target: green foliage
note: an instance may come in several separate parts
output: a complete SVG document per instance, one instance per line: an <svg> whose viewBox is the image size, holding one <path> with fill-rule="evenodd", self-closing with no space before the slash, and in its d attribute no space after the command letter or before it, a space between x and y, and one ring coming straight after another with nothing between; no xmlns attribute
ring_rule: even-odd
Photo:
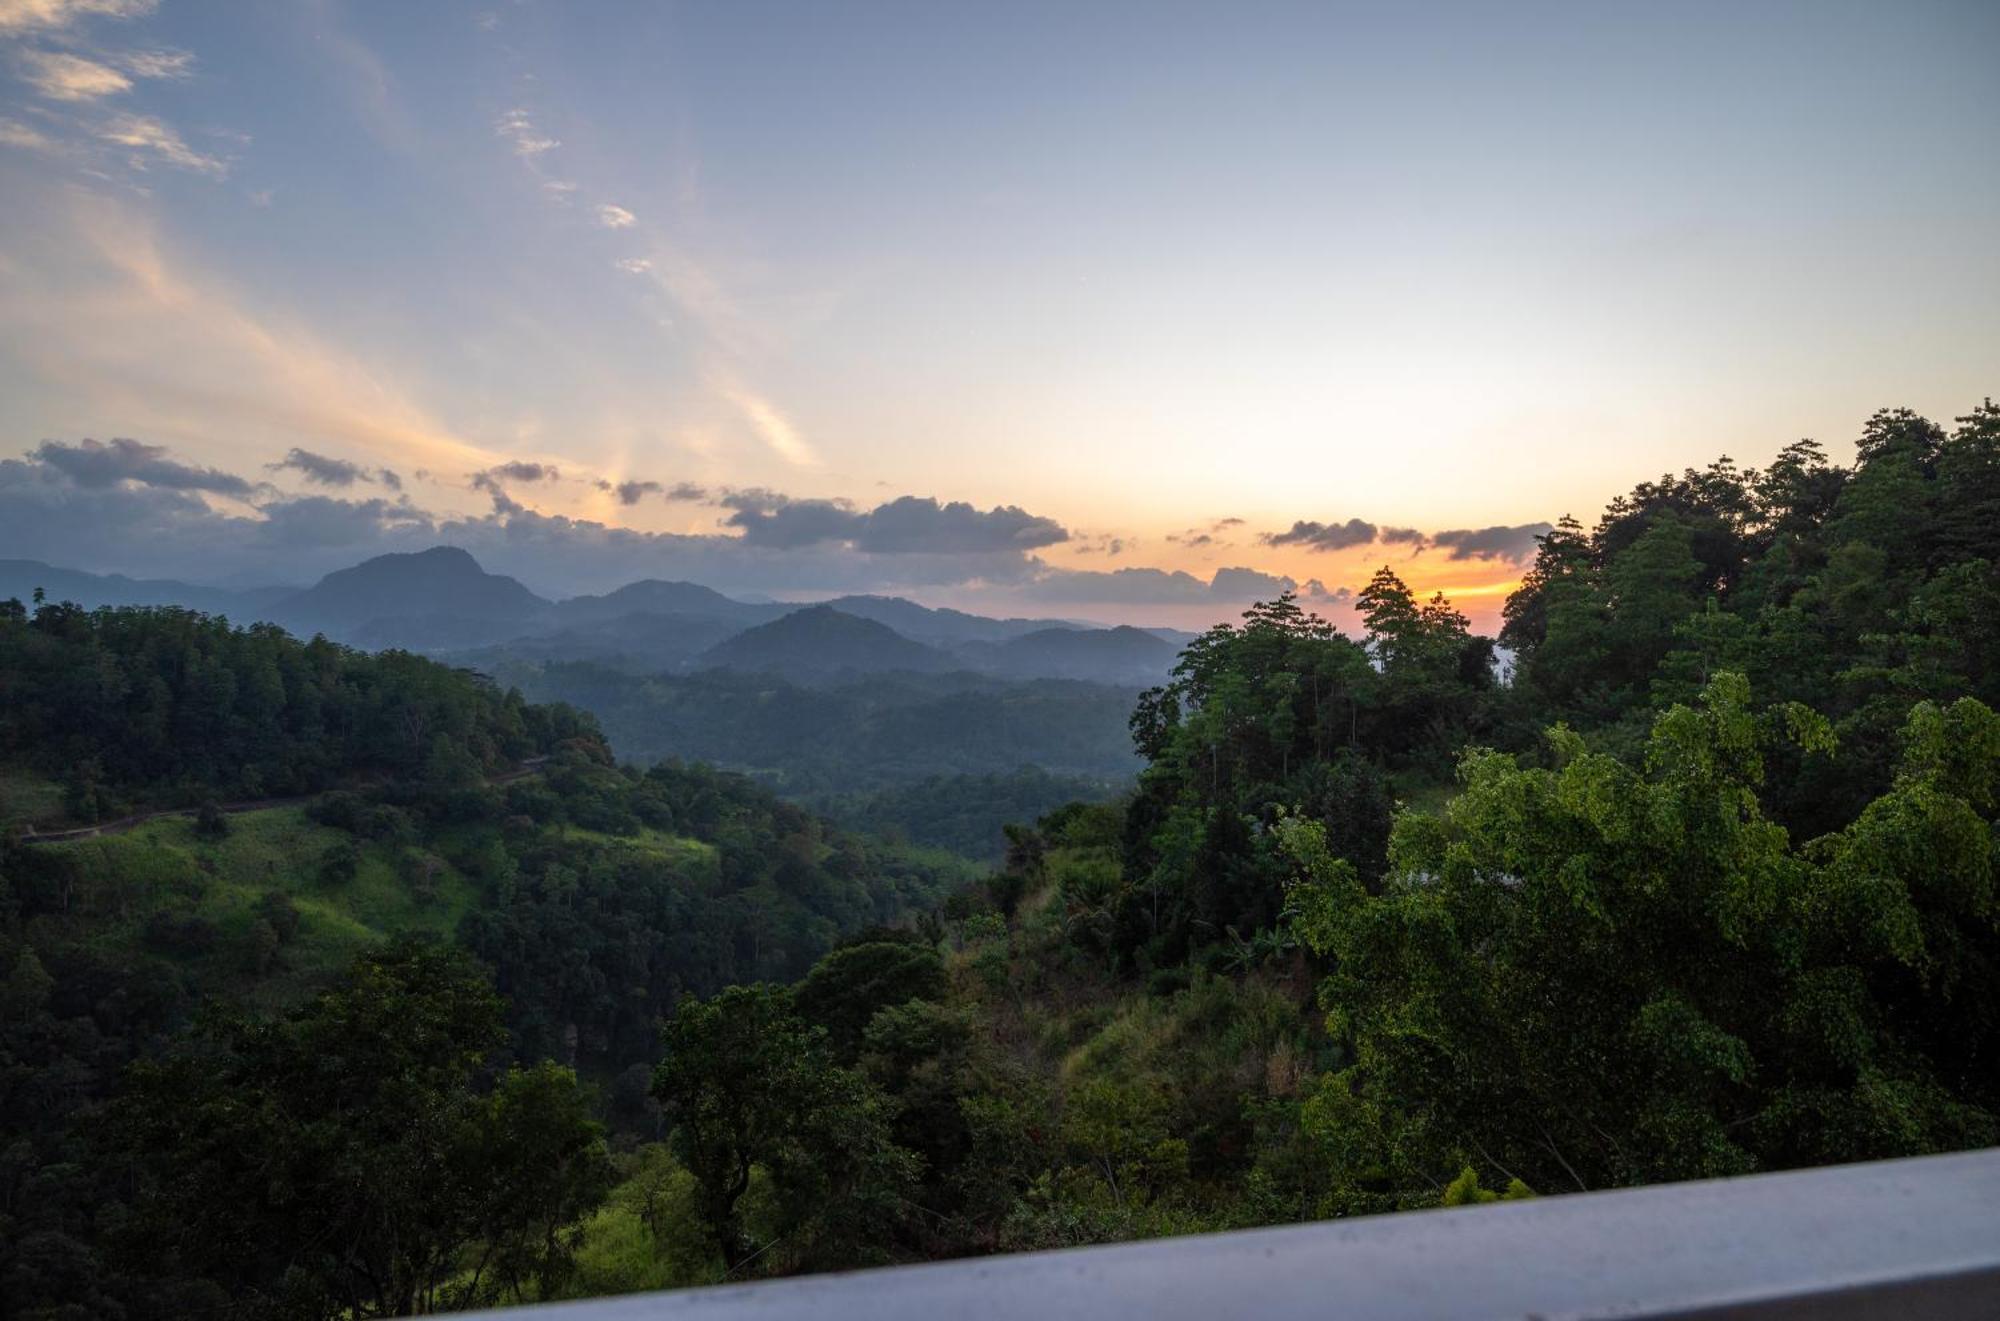
<svg viewBox="0 0 2000 1321"><path fill-rule="evenodd" d="M496 664L494 674L537 701L566 703L591 711L622 757L644 764L671 758L703 761L754 775L769 786L824 808L890 814L907 811L902 794L932 777L963 777L966 796L941 805L943 831L963 830L951 821L972 811L992 819L995 809L1020 796L1023 787L1009 782L1023 766L1095 782L1124 779L1137 767L1125 731L1135 689L1071 680L1004 681L961 674L875 676L828 688L803 687L772 675L714 671L685 675L632 675L592 662L513 663ZM884 806L872 807L862 795L885 794ZM977 854L984 854L991 837L981 837ZM990 792L996 796L982 805L975 796Z"/></svg>
<svg viewBox="0 0 2000 1321"><path fill-rule="evenodd" d="M405 944L360 960L345 981L278 1021L222 1023L190 1054L138 1065L100 1127L98 1142L131 1179L132 1195L113 1239L118 1258L159 1299L185 1304L211 1290L245 1301L254 1313L291 1317L399 1316L559 1284L568 1268L574 1225L601 1200L610 1180L603 1140L571 1073L549 1066L507 1073L489 1095L474 1088L482 1059L500 1043L500 1004L475 967L449 950Z"/></svg>
<svg viewBox="0 0 2000 1321"><path fill-rule="evenodd" d="M1032 821L1075 801L1107 798L1126 783L1124 778L1059 775L1028 765L1004 774L934 776L906 785L890 786L867 794L807 795L801 800L853 829L888 838L899 838L983 861L998 861L1005 847L1004 828L1008 823Z"/></svg>
<svg viewBox="0 0 2000 1321"><path fill-rule="evenodd" d="M1347 1043L1353 1063L1324 1079L1306 1119L1334 1174L1326 1206L1351 1211L1424 1203L1471 1158L1539 1187L1592 1187L1939 1150L1993 1140L1995 1026L1987 1006L2000 916L1993 894L1993 826L1932 762L1937 711L1918 713L1904 778L1843 831L1798 849L1760 806L1766 754L1786 727L1813 729L1795 713L1762 719L1741 676L1721 674L1694 707L1673 707L1657 719L1642 773L1583 747L1572 733L1551 731L1560 769L1523 769L1501 753L1469 752L1461 770L1464 791L1441 816L1408 815L1397 823L1390 884L1371 896L1327 849L1319 823L1292 819L1278 832L1298 870L1296 929L1332 969L1320 988L1330 1032ZM1982 729L1992 716L1975 705L1955 710L1960 723Z"/></svg>
<svg viewBox="0 0 2000 1321"><path fill-rule="evenodd" d="M143 1275L140 1244L119 1265L105 1257L106 1207L124 1202L116 1165L79 1159L77 1134L131 1061L156 1057L205 1003L218 1012L287 1010L327 987L356 956L401 933L427 932L473 949L497 972L510 1041L494 1047L505 1096L520 1104L492 1115L478 1143L511 1142L504 1121L553 1089L537 1062L553 1058L605 1082L605 1112L628 1133L658 1124L644 1092L658 1022L688 990L706 993L751 976L797 977L845 932L896 920L977 876L973 869L846 835L734 775L668 765L643 776L611 770L584 748L562 751L535 774L499 787L473 782L447 758L421 778L332 793L308 804L231 814L226 837L206 837L189 818L161 817L123 833L62 844L19 845L0 837L0 1002L18 1013L0 1014L0 1121L13 1136L0 1169L0 1273L23 1305L163 1315L250 1297L262 1286L216 1265L160 1265L173 1279ZM584 1286L568 1267L576 1234L568 1222L505 1222L505 1199L487 1206L464 1260L432 1290L433 1302L485 1297L574 1292ZM831 1255L834 1236L794 1246ZM661 834L658 822L683 822L692 835Z"/></svg>
<svg viewBox="0 0 2000 1321"><path fill-rule="evenodd" d="M699 1213L730 1272L782 1240L787 1256L800 1263L847 1259L897 1216L901 1192L914 1175L914 1161L890 1140L884 1104L861 1076L834 1063L821 1030L809 1027L793 1013L789 993L766 985L731 987L709 1001L685 1000L662 1034L665 1056L654 1077L653 1092L672 1122L675 1152L697 1181ZM742 1209L755 1167L767 1170L775 1187L765 1231L754 1242Z"/></svg>
<svg viewBox="0 0 2000 1321"><path fill-rule="evenodd" d="M490 964L510 998L509 1023L524 1056L557 1058L604 1076L630 1067L654 1054L656 1025L684 994L709 995L734 982L796 979L844 935L927 909L977 874L969 866L909 853L840 831L738 776L668 763L633 778L589 764L550 773L532 801L510 795L512 807L533 806L540 818L514 821L500 839L464 833L442 856L490 873L485 898L458 925L459 941ZM676 822L685 835L667 836L639 824L640 808ZM475 838L481 851L497 846L504 861L472 863ZM571 824L581 820L620 825L621 835Z"/></svg>
<svg viewBox="0 0 2000 1321"><path fill-rule="evenodd" d="M1496 1201L1524 1200L1534 1196L1532 1190L1518 1178L1511 1178L1504 1189L1498 1192L1482 1187L1476 1168L1467 1165L1445 1189L1440 1204L1447 1207L1485 1204Z"/></svg>
<svg viewBox="0 0 2000 1321"><path fill-rule="evenodd" d="M1852 470L1834 466L1810 440L1788 447L1763 471L1740 471L1727 461L1644 484L1612 503L1591 533L1567 518L1543 539L1535 562L1508 603L1501 642L1518 652L1516 693L1523 732L1560 718L1606 749L1636 749L1657 712L1691 701L1718 672L1743 672L1767 700L1803 703L1825 714L1846 753L1808 766L1799 754L1784 754L1767 806L1775 818L1806 837L1840 829L1891 781L1897 755L1896 738L1914 704L1971 697L2000 706L2000 567L2000 412L1988 400L1949 432L1906 410L1883 410L1865 424ZM1503 745L1526 752L1530 740L1517 736Z"/></svg>
<svg viewBox="0 0 2000 1321"><path fill-rule="evenodd" d="M601 1208L584 1222L574 1258L575 1269L562 1291L567 1297L585 1297L713 1283L722 1276L718 1257L698 1217L696 1181L663 1144L650 1143L625 1156L613 1156L620 1178Z"/></svg>
<svg viewBox="0 0 2000 1321"><path fill-rule="evenodd" d="M794 991L794 1007L802 1018L823 1028L837 1057L850 1063L860 1051L864 1035L879 1011L919 999L939 999L945 988L944 964L934 949L917 941L875 940L840 947L818 961Z"/></svg>
<svg viewBox="0 0 2000 1321"><path fill-rule="evenodd" d="M1025 746L1069 749L1041 762L1098 777L1107 698L1085 687L887 679L814 693L743 675L651 680L555 665L530 677L585 694L653 754L731 744L767 780L913 838L980 843L993 874L842 830L743 776L671 762L614 768L586 724L409 657L367 657L163 613L0 610L0 695L0 750L44 774L0 776L0 802L113 816L135 801L197 803L297 786L330 788L308 805L168 820L68 845L0 843L0 1123L0 1277L22 1311L327 1315L589 1292L1127 1238L1957 1148L2000 1138L2000 503L2000 413L1988 402L1949 433L1900 410L1870 419L1852 471L1802 441L1756 472L1721 462L1634 488L1595 523L1556 523L1504 611L1513 682L1448 601L1421 602L1386 568L1359 595L1366 635L1349 640L1284 596L1198 638L1165 686L1117 704L1145 770L1119 802L1049 802L1068 780L1015 770ZM31 739L82 700L93 742L44 759ZM494 990L456 957L383 944L413 930L449 938L492 969ZM604 1084L603 1112L627 1154L609 1161L573 1067ZM341 1233L299 1248L310 1210ZM168 699L135 695L157 668Z"/></svg>
<svg viewBox="0 0 2000 1321"><path fill-rule="evenodd" d="M0 611L0 672L7 682L0 708L0 763L23 764L64 781L72 814L85 822L114 814L120 803L167 804L301 794L365 773L416 777L440 759L491 771L571 741L597 745L596 725L568 707L529 707L516 692L503 693L469 674L395 651L370 656L318 639L302 644L270 624L236 630L224 620L177 609L108 608L87 612L72 605L46 603L33 611Z"/></svg>

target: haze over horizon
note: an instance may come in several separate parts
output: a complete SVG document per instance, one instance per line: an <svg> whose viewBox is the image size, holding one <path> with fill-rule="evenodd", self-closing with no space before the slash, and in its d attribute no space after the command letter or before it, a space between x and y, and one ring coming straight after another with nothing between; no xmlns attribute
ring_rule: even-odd
<svg viewBox="0 0 2000 1321"><path fill-rule="evenodd" d="M452 543L549 596L667 577L778 598L878 591L975 611L1201 626L1288 586L1330 613L1384 561L1424 594L1441 588L1486 628L1550 519L1593 511L1640 479L1729 456L1753 466L1805 435L1843 461L1870 412L1905 405L1946 423L1990 393L2000 353L1999 9L1987 4L1481 7L1038 5L1009 7L472 3L215 7L170 0L0 0L0 557L217 584L300 583L378 553Z"/></svg>

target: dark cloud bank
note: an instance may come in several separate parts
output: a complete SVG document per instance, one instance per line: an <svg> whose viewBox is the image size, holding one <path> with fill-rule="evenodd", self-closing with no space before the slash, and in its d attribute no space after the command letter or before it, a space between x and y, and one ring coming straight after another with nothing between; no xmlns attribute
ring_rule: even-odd
<svg viewBox="0 0 2000 1321"><path fill-rule="evenodd" d="M263 582L303 583L372 555L449 543L471 552L487 566L555 596L603 590L642 578L686 579L734 592L793 593L918 590L957 587L996 589L1051 606L1238 605L1294 589L1311 605L1338 606L1352 593L1243 566L1222 567L1209 578L1154 567L1075 571L1049 565L1037 552L1074 540L1058 521L1007 504L990 508L904 495L867 508L847 501L795 498L765 490L712 491L694 484L641 480L593 482L629 507L649 498L710 504L719 511L720 528L709 534L651 533L533 511L509 490L562 480L555 466L522 461L467 475L493 502L490 514L440 515L414 504L397 473L295 448L267 470L324 490L286 493L270 483L182 462L159 445L116 439L42 443L18 459L0 461L0 557L35 558L61 566L238 585ZM1261 541L1329 550L1379 542L1442 550L1450 559L1525 559L1545 524L1405 535L1354 519L1340 524L1303 522ZM215 509L206 496L225 497L233 507Z"/></svg>
<svg viewBox="0 0 2000 1321"><path fill-rule="evenodd" d="M0 461L0 557L33 558L68 567L238 585L261 582L303 583L372 555L449 544L468 550L492 571L510 574L553 596L603 590L642 578L687 579L737 593L887 591L967 586L996 588L1050 603L1109 604L1240 603L1294 586L1290 580L1247 569L1225 569L1209 580L1152 569L1080 574L1048 565L1035 552L1071 539L1060 522L1011 506L982 508L907 495L867 508L840 501L794 499L771 491L711 492L693 484L639 480L595 483L629 506L649 498L713 503L722 526L713 534L650 533L533 511L509 492L562 479L551 465L517 461L467 476L493 502L490 514L442 515L416 505L395 473L296 448L267 470L325 490L299 493L179 461L162 446L122 440L44 443L18 459ZM239 502L240 508L213 508L204 493Z"/></svg>
<svg viewBox="0 0 2000 1321"><path fill-rule="evenodd" d="M1335 551L1373 544L1411 547L1413 555L1434 549L1443 550L1448 561L1503 561L1520 566L1534 557L1537 538L1552 530L1547 522L1482 528L1446 530L1427 534L1414 528L1382 527L1355 517L1343 522L1296 521L1288 531L1260 534L1259 541L1268 546L1295 546L1317 551Z"/></svg>

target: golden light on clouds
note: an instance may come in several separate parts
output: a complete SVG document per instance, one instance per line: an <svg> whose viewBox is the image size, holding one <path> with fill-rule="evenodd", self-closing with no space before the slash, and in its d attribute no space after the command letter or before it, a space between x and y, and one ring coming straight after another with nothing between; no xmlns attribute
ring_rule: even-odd
<svg viewBox="0 0 2000 1321"><path fill-rule="evenodd" d="M354 446L378 462L454 472L486 468L509 457L466 439L422 407L385 373L321 341L304 328L253 310L213 278L174 262L145 218L115 201L79 191L71 194L67 231L77 246L62 257L64 272L23 263L8 268L6 309L0 316L15 346L44 377L89 387L127 431L214 447L217 435L237 435L240 459L262 461L266 449L317 440Z"/></svg>
<svg viewBox="0 0 2000 1321"><path fill-rule="evenodd" d="M738 408L754 430L777 454L795 465L808 466L817 463L816 455L789 419L773 404L738 384L725 379L718 382L722 393Z"/></svg>

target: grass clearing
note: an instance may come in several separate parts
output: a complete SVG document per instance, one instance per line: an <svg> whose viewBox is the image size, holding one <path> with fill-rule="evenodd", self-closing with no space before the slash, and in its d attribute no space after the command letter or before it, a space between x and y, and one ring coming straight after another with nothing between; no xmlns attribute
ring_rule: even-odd
<svg viewBox="0 0 2000 1321"><path fill-rule="evenodd" d="M26 771L10 769L0 772L0 828L16 824L52 829L65 824L65 795L59 784Z"/></svg>

